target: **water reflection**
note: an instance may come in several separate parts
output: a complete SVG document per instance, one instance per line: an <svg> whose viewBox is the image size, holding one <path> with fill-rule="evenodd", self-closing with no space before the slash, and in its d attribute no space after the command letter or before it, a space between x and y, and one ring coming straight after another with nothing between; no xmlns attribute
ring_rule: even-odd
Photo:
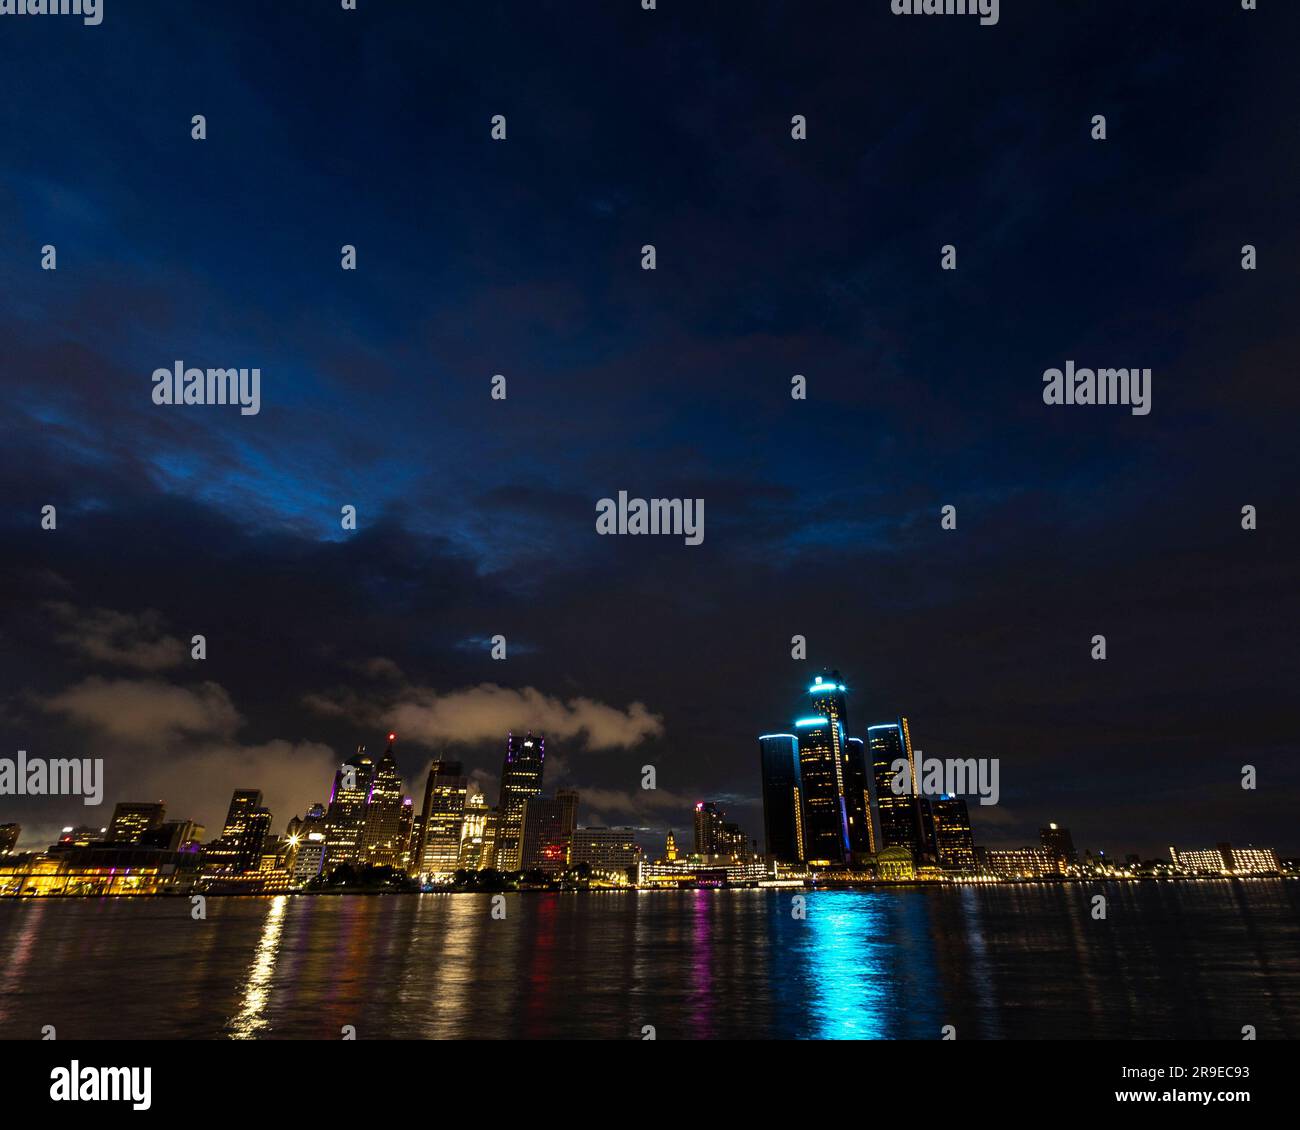
<svg viewBox="0 0 1300 1130"><path fill-rule="evenodd" d="M254 1037L268 1024L263 1014L269 997L269 987L275 970L284 918L289 899L287 895L278 895L271 899L259 943L246 977L246 985L240 1011L230 1022L231 1038L246 1039Z"/></svg>
<svg viewBox="0 0 1300 1130"><path fill-rule="evenodd" d="M882 960L878 940L884 924L877 895L852 892L823 892L809 899L807 923L810 939L805 955L809 993L807 1006L813 1025L812 1035L818 1038L847 1039L870 1039L888 1036L888 964Z"/></svg>

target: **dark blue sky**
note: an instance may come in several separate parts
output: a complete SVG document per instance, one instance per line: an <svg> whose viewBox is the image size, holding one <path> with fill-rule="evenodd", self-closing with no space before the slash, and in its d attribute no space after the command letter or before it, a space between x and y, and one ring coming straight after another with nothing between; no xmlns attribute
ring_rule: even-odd
<svg viewBox="0 0 1300 1130"><path fill-rule="evenodd" d="M811 672L836 665L850 686L851 731L904 711L925 754L1001 757L1003 804L975 812L977 843L1021 844L1048 818L1072 825L1079 844L1120 852L1252 840L1296 853L1296 573L1297 151L1294 45L1300 14L1279 3L1250 14L1227 2L1055 5L1005 0L996 28L963 18L898 18L880 2L564 3L202 5L107 0L102 27L51 17L0 20L0 369L9 409L0 418L2 756L105 756L109 801L163 795L172 813L218 821L232 787L264 785L279 827L325 793L330 759L396 725L412 786L435 750L464 758L494 800L505 729L548 727L552 784L584 790L584 819L684 829L694 800L719 796L759 836L756 734L789 725ZM1040 374L1066 362L1153 369L1153 412L1044 406ZM149 374L175 362L262 369L262 412L154 406ZM706 500L705 543L595 535L595 500L618 492ZM41 833L86 816L67 803L3 800L0 815ZM489 660L487 637L508 637L507 662ZM208 660L187 658L192 633L208 636ZM808 636L809 662L790 660L792 634ZM341 505L358 507L359 531L339 530ZM808 376L808 401L790 400L791 374ZM508 141L489 140L491 115L507 115ZM342 244L358 247L359 270L339 270ZM1259 270L1240 270L1242 244L1259 247ZM941 505L958 506L958 530L939 530ZM1241 765L1258 766L1259 790L1238 787ZM1092 634L1108 636L1107 661L1088 658ZM659 793L639 789L644 764L657 766ZM44 504L58 506L59 530L39 530ZM58 246L58 271L39 270L45 243ZM794 113L808 116L808 141L789 138ZM642 244L657 246L658 270L639 269ZM507 375L508 400L489 398L492 374ZM1244 504L1258 506L1260 529L1240 530ZM946 243L958 247L958 271L938 269ZM207 115L208 140L190 140L194 113ZM1108 140L1088 136L1096 113L1108 116Z"/></svg>

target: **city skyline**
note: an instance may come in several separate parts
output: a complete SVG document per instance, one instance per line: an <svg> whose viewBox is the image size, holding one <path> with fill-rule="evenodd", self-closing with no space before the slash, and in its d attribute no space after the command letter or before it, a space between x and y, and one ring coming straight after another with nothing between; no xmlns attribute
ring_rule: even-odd
<svg viewBox="0 0 1300 1130"><path fill-rule="evenodd" d="M752 842L768 862L812 863L825 870L854 867L888 848L908 847L913 859L973 871L976 856L989 851L1012 853L1039 848L1031 839L998 838L996 819L984 827L969 814L988 811L975 794L926 792L907 715L887 723L848 723L848 687L839 669L827 667L814 674L805 691L813 716L794 720L794 733L759 733L756 766L760 812L754 827L726 824L742 846ZM462 763L438 754L427 763L422 805L410 771L402 771L395 753L400 735L390 730L378 759L362 744L335 768L326 801L310 800L285 817L262 805L262 790L236 785L224 822L207 824L190 816L170 821L169 828L222 828L208 845L240 858L229 842L242 836L248 812L261 813L259 847L242 866L255 871L261 841L278 837L275 820L292 835L307 821L317 820L332 867L343 863L399 866L419 873L422 861L440 860L444 871L456 870L466 812L471 803L492 814L492 867L503 872L523 871L523 815L528 798L543 798L545 784L556 795L574 797L567 827L629 832L648 857L669 837L687 828L693 811L697 854L702 842L715 843L716 832L702 832L701 813L713 812L720 822L728 802L705 798L655 826L579 819L582 787L571 780L544 781L546 734L507 730L502 773L466 776ZM162 826L167 801L115 798L104 841L140 842L140 831ZM1130 851L1127 844L1097 845L1084 838L1077 853L1071 840L1068 854L1111 859L1160 859L1171 855L1174 842L1149 855ZM47 837L28 827L22 851L69 839L68 833L96 825L81 821ZM890 787L904 762L906 779L921 782L921 793ZM1207 840L1203 830L1179 843L1226 845L1231 840L1216 833ZM1047 844L1047 830L1066 826L1040 819L1037 837ZM496 804L488 798L485 783L497 782ZM0 819L0 828L22 828L22 821ZM451 866L438 837L452 842ZM14 831L6 850L20 850ZM847 733L860 728L866 739ZM400 825L402 852L396 847Z"/></svg>

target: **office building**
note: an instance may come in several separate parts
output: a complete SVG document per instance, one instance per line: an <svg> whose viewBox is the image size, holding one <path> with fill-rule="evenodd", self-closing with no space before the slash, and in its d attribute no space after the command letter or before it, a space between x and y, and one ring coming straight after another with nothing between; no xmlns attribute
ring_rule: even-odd
<svg viewBox="0 0 1300 1130"><path fill-rule="evenodd" d="M792 734L767 734L759 737L764 818L764 849L767 859L791 863L802 861L805 857L803 803L797 737Z"/></svg>
<svg viewBox="0 0 1300 1130"><path fill-rule="evenodd" d="M1040 843L1043 849L1053 855L1066 867L1077 865L1078 859L1070 830L1055 823L1051 823L1040 830Z"/></svg>
<svg viewBox="0 0 1300 1130"><path fill-rule="evenodd" d="M612 876L625 876L629 869L635 869L641 859L641 850L636 842L633 829L627 828L593 827L575 829L572 836L569 861L572 868L585 863L592 872Z"/></svg>
<svg viewBox="0 0 1300 1130"><path fill-rule="evenodd" d="M344 864L358 865L364 862L367 813L367 801L375 768L374 761L363 746L359 746L355 754L342 764L336 772L325 816L325 831L327 846L327 867L331 870Z"/></svg>
<svg viewBox="0 0 1300 1130"><path fill-rule="evenodd" d="M502 770L496 848L496 869L507 872L517 871L521 868L522 828L525 803L530 799L540 797L543 783L545 748L545 735L535 736L530 730L523 738L508 734L506 755Z"/></svg>
<svg viewBox="0 0 1300 1130"><path fill-rule="evenodd" d="M107 835L108 841L116 843L141 843L145 833L161 825L165 818L165 805L161 802L120 802L116 804Z"/></svg>
<svg viewBox="0 0 1300 1130"><path fill-rule="evenodd" d="M933 822L933 836L937 864L947 871L972 872L976 870L975 848L967 804L964 799L945 795L930 800L929 807Z"/></svg>
<svg viewBox="0 0 1300 1130"><path fill-rule="evenodd" d="M468 783L460 762L436 760L432 763L428 772L421 816L421 829L418 859L412 863L412 871L435 880L446 879L462 866L461 859Z"/></svg>
<svg viewBox="0 0 1300 1130"><path fill-rule="evenodd" d="M578 794L574 790L560 789L553 798L530 797L525 800L521 825L521 871L541 870L549 875L561 873L567 868L569 851L576 824Z"/></svg>

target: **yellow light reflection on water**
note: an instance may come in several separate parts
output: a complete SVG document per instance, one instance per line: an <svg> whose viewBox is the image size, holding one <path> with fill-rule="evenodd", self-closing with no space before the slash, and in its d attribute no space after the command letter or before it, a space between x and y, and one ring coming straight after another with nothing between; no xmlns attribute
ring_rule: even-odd
<svg viewBox="0 0 1300 1130"><path fill-rule="evenodd" d="M266 1027L267 1022L263 1015L278 956L285 911L289 900L287 895L277 895L270 901L260 940L247 974L245 990L239 1013L230 1021L231 1039L253 1039L260 1030Z"/></svg>

